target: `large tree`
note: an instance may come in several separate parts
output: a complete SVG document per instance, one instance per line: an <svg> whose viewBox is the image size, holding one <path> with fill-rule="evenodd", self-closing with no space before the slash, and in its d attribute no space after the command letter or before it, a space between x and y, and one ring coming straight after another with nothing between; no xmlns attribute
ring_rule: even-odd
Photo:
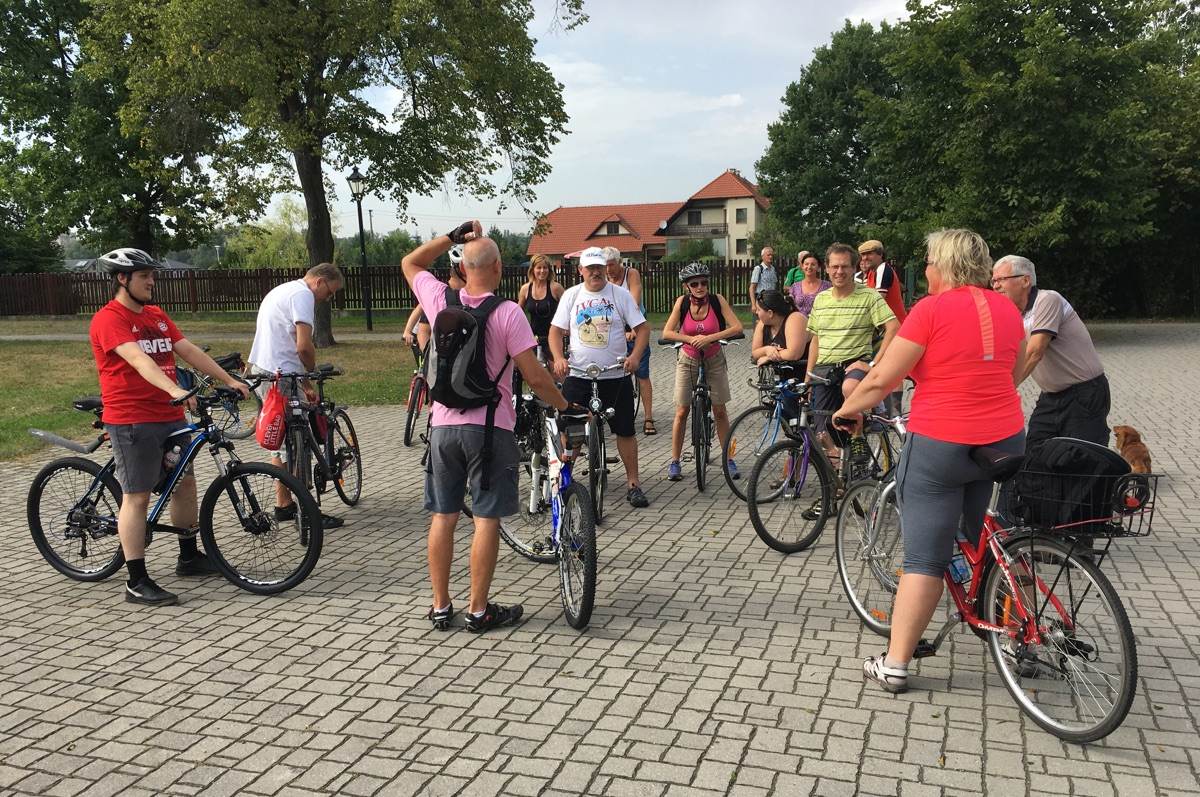
<svg viewBox="0 0 1200 797"><path fill-rule="evenodd" d="M160 254L171 248L184 248L206 233L215 220L227 214L254 213L262 208L255 180L238 179L239 190L225 191L221 154L224 143L217 127L200 115L166 113L159 123L164 133L155 143L133 131L122 131L118 116L128 97L129 64L114 62L105 70L96 70L96 42L86 36L93 6L81 0L0 0L0 117L5 120L0 165L12 197L37 224L41 232L56 235L71 229L96 250L129 244ZM164 90L159 102L178 105L178 94Z"/></svg>
<svg viewBox="0 0 1200 797"><path fill-rule="evenodd" d="M161 93L182 93L224 126L252 133L273 155L290 157L306 205L308 263L332 260L335 251L328 200L352 165L366 164L370 193L389 195L403 211L407 195L445 189L477 196L510 196L527 203L549 171L547 156L567 123L560 87L547 67L533 57L534 40L526 32L534 12L528 0L108 0L97 0L109 64L128 66L130 99L121 112L125 129L155 135ZM560 0L555 9L559 22L569 28L583 21L582 0ZM319 346L333 343L327 304L314 332Z"/></svg>
<svg viewBox="0 0 1200 797"><path fill-rule="evenodd" d="M869 145L861 133L867 119L863 101L870 96L891 97L896 89L881 60L892 39L892 29L885 24L878 30L868 23L854 25L847 21L842 29L834 33L829 44L816 49L812 61L802 69L800 77L785 89L783 115L768 127L769 147L755 166L762 191L772 199L770 214L775 233L758 236L754 246L784 242L813 250L836 240L852 240L864 225L880 223L885 218L886 185L871 175L868 167Z"/></svg>

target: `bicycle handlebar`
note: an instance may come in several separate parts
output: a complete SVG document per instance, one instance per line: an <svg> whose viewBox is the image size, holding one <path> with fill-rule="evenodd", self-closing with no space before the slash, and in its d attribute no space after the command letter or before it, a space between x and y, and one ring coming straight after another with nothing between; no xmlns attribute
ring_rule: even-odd
<svg viewBox="0 0 1200 797"><path fill-rule="evenodd" d="M624 361L622 361L603 368L594 362L583 368L572 365L569 366L571 372L579 374L591 379L596 379L601 374L611 371L624 369Z"/></svg>
<svg viewBox="0 0 1200 797"><path fill-rule="evenodd" d="M737 333L736 335L716 341L723 346L727 346L736 341L745 340L745 333ZM682 341L673 341L660 338L657 342L659 346L668 347L679 348L686 344Z"/></svg>
<svg viewBox="0 0 1200 797"><path fill-rule="evenodd" d="M344 375L344 370L328 364L319 365L316 370L308 372L278 372L274 374L264 375L260 378L264 381L276 381L280 379L306 379L316 381L321 381L328 378Z"/></svg>

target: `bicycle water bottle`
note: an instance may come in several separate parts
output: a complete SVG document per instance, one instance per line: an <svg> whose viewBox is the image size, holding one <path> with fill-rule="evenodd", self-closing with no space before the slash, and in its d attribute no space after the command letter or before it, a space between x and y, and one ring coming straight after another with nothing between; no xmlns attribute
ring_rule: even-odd
<svg viewBox="0 0 1200 797"><path fill-rule="evenodd" d="M182 450L179 445L175 445L164 453L163 460L163 470L168 473L172 471L178 464L181 458Z"/></svg>
<svg viewBox="0 0 1200 797"><path fill-rule="evenodd" d="M956 552L951 561L949 567L952 579L957 583L964 584L970 580L971 572L962 553Z"/></svg>

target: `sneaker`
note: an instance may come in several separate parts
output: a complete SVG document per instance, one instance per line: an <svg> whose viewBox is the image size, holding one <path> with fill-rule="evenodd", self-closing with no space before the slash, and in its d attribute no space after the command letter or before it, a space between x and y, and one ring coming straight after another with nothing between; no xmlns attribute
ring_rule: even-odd
<svg viewBox="0 0 1200 797"><path fill-rule="evenodd" d="M639 508L643 508L648 507L650 502L647 497L639 486L634 486L627 491L627 500L632 507Z"/></svg>
<svg viewBox="0 0 1200 797"><path fill-rule="evenodd" d="M864 679L874 681L886 691L893 694L907 691L908 685L908 673L907 668L900 668L890 667L885 664L886 654L865 658L863 667Z"/></svg>
<svg viewBox="0 0 1200 797"><path fill-rule="evenodd" d="M177 576L185 577L218 575L220 572L207 554L202 552L196 557L185 560L182 556L178 557L175 572Z"/></svg>
<svg viewBox="0 0 1200 797"><path fill-rule="evenodd" d="M502 626L514 624L523 616L523 607L518 604L508 607L503 607L493 603L488 603L482 615L467 613L466 618L466 627L469 632L476 633L482 633Z"/></svg>
<svg viewBox="0 0 1200 797"><path fill-rule="evenodd" d="M339 517L323 514L321 516L323 529L327 530L344 526L344 520Z"/></svg>
<svg viewBox="0 0 1200 797"><path fill-rule="evenodd" d="M445 631L450 629L454 614L455 614L452 603L442 610L437 610L431 607L427 615L427 619L431 621L434 629L440 631Z"/></svg>
<svg viewBox="0 0 1200 797"><path fill-rule="evenodd" d="M735 461L731 459L732 460L728 460L726 470L732 480L738 480L742 477Z"/></svg>
<svg viewBox="0 0 1200 797"><path fill-rule="evenodd" d="M801 517L805 520L810 521L814 521L820 518L823 513L823 499L819 498L814 501L810 507L801 513Z"/></svg>
<svg viewBox="0 0 1200 797"><path fill-rule="evenodd" d="M274 517L276 521L284 522L294 520L297 514L297 506L294 502L285 506L274 506Z"/></svg>
<svg viewBox="0 0 1200 797"><path fill-rule="evenodd" d="M674 460L669 462L668 466L667 481L680 481L682 478L681 464L677 461Z"/></svg>
<svg viewBox="0 0 1200 797"><path fill-rule="evenodd" d="M178 604L178 596L159 587L154 581L147 576L141 579L134 585L126 584L125 601L153 606Z"/></svg>

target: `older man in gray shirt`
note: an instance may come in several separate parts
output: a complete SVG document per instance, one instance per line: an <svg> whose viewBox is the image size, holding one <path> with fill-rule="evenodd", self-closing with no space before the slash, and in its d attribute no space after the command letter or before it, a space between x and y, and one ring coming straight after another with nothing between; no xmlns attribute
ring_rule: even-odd
<svg viewBox="0 0 1200 797"><path fill-rule="evenodd" d="M1061 436L1076 438L1107 446L1109 438L1107 416L1110 409L1110 389L1102 364L1087 329L1069 302L1057 292L1038 288L1034 264L1026 258L1010 254L997 261L993 268L992 287L1010 298L1023 315L1027 335L1026 364L1017 384L1031 376L1042 390L1030 419L1026 445L1028 451L1049 438Z"/></svg>

